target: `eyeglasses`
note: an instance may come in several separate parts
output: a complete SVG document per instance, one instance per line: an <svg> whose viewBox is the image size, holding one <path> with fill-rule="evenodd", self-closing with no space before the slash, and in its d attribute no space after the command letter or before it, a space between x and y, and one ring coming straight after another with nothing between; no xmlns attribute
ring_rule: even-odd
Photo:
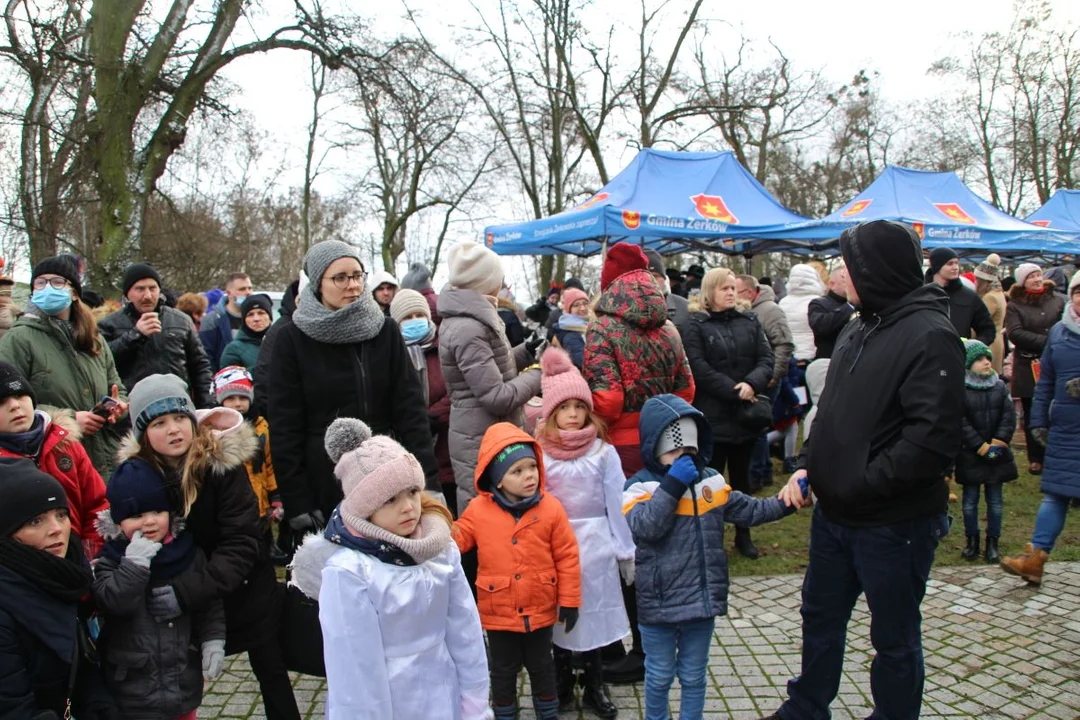
<svg viewBox="0 0 1080 720"><path fill-rule="evenodd" d="M40 277L33 279L32 288L35 290L40 290L45 288L47 284L56 289L63 289L70 284L68 280L62 277L57 276L50 278Z"/></svg>
<svg viewBox="0 0 1080 720"><path fill-rule="evenodd" d="M354 282L358 285L362 286L367 276L366 272L362 271L352 274L344 274L346 273L337 274L326 279L332 281L335 286L340 289L345 289L349 286L350 282Z"/></svg>

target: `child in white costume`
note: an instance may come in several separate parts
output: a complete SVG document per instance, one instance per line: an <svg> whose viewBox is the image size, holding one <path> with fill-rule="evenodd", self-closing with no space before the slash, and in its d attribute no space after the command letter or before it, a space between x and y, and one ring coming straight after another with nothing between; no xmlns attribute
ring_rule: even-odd
<svg viewBox="0 0 1080 720"><path fill-rule="evenodd" d="M326 716L332 720L486 720L493 717L488 703L489 675L479 615L460 563L460 554L450 535L451 517L445 507L423 493L424 473L416 459L390 437L372 436L369 427L357 419L339 418L327 430L325 444L345 494L322 535L309 535L294 557L292 582L304 593L319 600L328 688Z"/></svg>
<svg viewBox="0 0 1080 720"><path fill-rule="evenodd" d="M543 450L548 492L563 504L578 542L582 575L582 601L579 620L572 634L557 624L553 638L560 711L573 710L574 698L573 652L580 653L584 670L582 704L602 718L614 718L618 713L603 684L601 649L631 633L620 584L620 571L628 585L633 583L635 547L630 530L622 511L622 497L625 479L617 450L605 441L603 424L593 413L592 395L586 382L565 351L549 347L542 357L543 416L535 433Z"/></svg>

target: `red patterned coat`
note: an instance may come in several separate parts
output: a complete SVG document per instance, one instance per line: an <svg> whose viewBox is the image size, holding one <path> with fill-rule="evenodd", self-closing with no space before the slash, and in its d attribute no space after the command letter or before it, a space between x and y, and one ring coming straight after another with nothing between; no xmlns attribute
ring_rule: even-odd
<svg viewBox="0 0 1080 720"><path fill-rule="evenodd" d="M596 413L608 424L611 443L618 448L639 446L638 416L647 399L670 392L689 402L694 401L695 385L678 331L668 319L665 297L652 276L645 270L635 270L617 277L598 300L595 309L596 318L586 333L583 374L591 389Z"/></svg>

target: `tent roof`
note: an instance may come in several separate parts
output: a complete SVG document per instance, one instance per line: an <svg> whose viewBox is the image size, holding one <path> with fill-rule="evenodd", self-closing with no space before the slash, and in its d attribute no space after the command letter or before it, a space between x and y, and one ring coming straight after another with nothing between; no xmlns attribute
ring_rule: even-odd
<svg viewBox="0 0 1080 720"><path fill-rule="evenodd" d="M1042 207L1027 217L1025 221L1039 226L1059 231L1080 233L1080 189L1059 189L1054 194Z"/></svg>
<svg viewBox="0 0 1080 720"><path fill-rule="evenodd" d="M558 254L593 255L601 250L604 242L631 239L664 253L693 248L734 253L757 252L783 248L776 240L795 240L804 247L814 239L828 240L832 233L784 207L738 162L732 152L670 152L648 148L641 150L630 164L584 204L551 217L515 224L496 225L485 229L486 244L501 255Z"/></svg>
<svg viewBox="0 0 1080 720"><path fill-rule="evenodd" d="M1018 219L998 209L971 191L954 172L930 172L888 165L875 181L844 206L819 221L823 225L842 229L863 222L882 219L900 221L913 225L923 239L924 247L948 246L959 252L1048 253L1074 252L1079 248L1070 238Z"/></svg>

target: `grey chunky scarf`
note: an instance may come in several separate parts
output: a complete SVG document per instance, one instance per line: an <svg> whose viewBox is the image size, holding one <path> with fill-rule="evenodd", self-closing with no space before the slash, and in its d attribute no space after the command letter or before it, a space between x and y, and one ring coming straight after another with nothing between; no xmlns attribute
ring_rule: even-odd
<svg viewBox="0 0 1080 720"><path fill-rule="evenodd" d="M385 318L370 292L364 291L356 301L346 307L333 311L326 308L314 294L313 285L310 284L304 289L302 299L292 317L292 322L306 335L317 341L329 344L351 344L372 339L381 331Z"/></svg>

